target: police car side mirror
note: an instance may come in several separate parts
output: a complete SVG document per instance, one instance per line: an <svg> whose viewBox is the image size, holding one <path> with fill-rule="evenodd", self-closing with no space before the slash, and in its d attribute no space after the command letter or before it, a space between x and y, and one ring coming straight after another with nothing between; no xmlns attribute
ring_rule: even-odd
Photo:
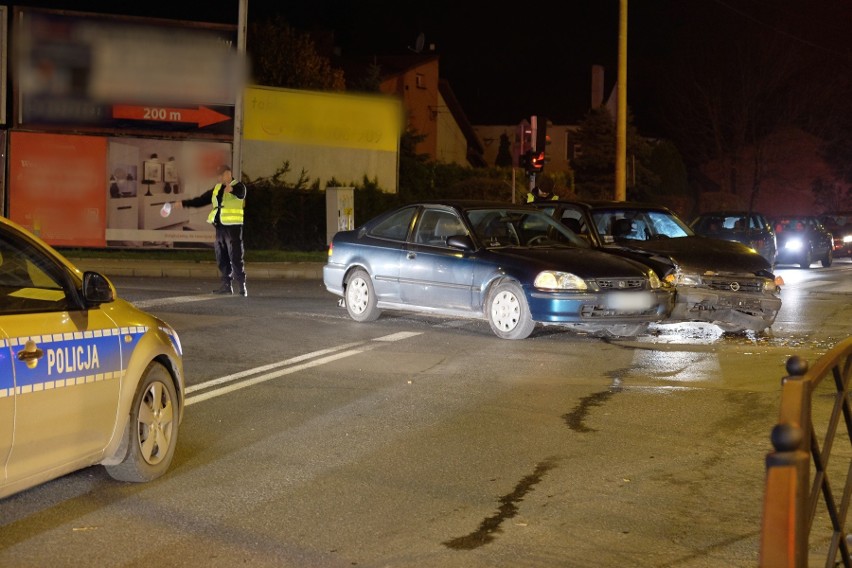
<svg viewBox="0 0 852 568"><path fill-rule="evenodd" d="M90 271L86 271L83 276L83 296L87 304L98 304L110 302L114 301L114 290L108 279L100 273Z"/></svg>

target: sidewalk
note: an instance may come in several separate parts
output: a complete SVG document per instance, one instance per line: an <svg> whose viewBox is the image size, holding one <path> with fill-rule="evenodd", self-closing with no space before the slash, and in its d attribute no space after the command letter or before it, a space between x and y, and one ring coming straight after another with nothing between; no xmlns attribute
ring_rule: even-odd
<svg viewBox="0 0 852 568"><path fill-rule="evenodd" d="M123 276L138 277L210 278L215 280L220 276L215 261L130 260L122 259L77 258L70 257L67 258L82 271L90 270L99 272L109 277ZM246 264L247 279L322 279L322 269L324 264L320 262L257 262Z"/></svg>

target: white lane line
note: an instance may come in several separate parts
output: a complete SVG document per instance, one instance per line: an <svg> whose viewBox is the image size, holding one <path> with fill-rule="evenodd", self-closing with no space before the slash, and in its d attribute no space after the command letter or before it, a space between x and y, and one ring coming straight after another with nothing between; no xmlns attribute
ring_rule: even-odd
<svg viewBox="0 0 852 568"><path fill-rule="evenodd" d="M202 389L232 381L242 377L266 370L319 356L320 354L331 353L354 346L362 345L361 349L353 349L333 354L301 364L258 376L248 380L215 389L192 396L187 396L186 402L187 406L274 379L279 377L362 353L378 347L378 342L393 342L413 337L422 334L419 332L402 332L374 339L375 344L371 345L366 342L352 343L310 353L295 357L290 359L208 381L199 385L194 385L186 389L187 394Z"/></svg>
<svg viewBox="0 0 852 568"><path fill-rule="evenodd" d="M206 301L222 298L228 296L222 295L216 295L210 294L208 295L203 295L183 296L154 299L132 302L135 307L142 309L147 309L171 304L191 302Z"/></svg>
<svg viewBox="0 0 852 568"><path fill-rule="evenodd" d="M279 367L289 365L345 349L349 349L362 344L366 342L355 342L313 352L305 354L281 361L250 369L187 387L184 391L188 394L193 392L236 380L251 375L267 371Z"/></svg>

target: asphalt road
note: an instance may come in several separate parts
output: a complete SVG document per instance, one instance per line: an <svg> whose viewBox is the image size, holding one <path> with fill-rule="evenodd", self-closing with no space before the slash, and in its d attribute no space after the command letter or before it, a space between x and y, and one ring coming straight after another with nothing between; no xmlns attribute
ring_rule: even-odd
<svg viewBox="0 0 852 568"><path fill-rule="evenodd" d="M181 335L190 390L173 469L161 480L142 485L113 482L100 467L89 468L0 501L0 566L150 566L154 561L172 566L417 567L756 566L766 453L770 451L769 434L777 418L784 362L795 353L813 361L851 333L852 262L843 261L828 269L782 270L784 307L770 333L727 337L712 326L659 326L653 334L630 341L606 341L551 327L537 329L528 341L501 341L492 335L486 322L386 313L373 324L353 323L316 278L251 280L249 298L212 296L215 279L115 277L120 294L171 322Z"/></svg>

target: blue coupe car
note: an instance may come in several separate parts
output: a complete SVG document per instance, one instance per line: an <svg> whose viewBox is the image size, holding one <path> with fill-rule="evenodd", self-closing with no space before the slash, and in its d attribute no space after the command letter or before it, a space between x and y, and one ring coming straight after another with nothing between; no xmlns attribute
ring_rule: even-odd
<svg viewBox="0 0 852 568"><path fill-rule="evenodd" d="M563 325L598 335L631 336L644 332L650 323L664 321L674 307L674 289L660 280L651 268L639 262L592 249L588 243L543 212L529 206L485 202L441 200L407 205L379 216L356 229L335 233L322 274L327 291L340 296L351 318L360 322L373 321L386 309L488 320L493 333L504 339L522 339L531 335L537 323Z"/></svg>

